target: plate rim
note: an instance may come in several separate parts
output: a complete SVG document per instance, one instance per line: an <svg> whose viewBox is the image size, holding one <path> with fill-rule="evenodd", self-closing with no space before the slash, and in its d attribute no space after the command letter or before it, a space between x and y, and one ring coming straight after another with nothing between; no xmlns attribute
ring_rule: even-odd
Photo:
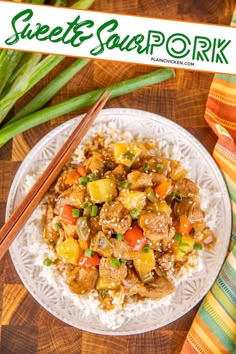
<svg viewBox="0 0 236 354"><path fill-rule="evenodd" d="M90 330L86 327L79 327L66 320L63 315L58 316L49 309L49 306L45 305L35 292L28 287L27 281L22 276L19 269L16 267L12 247L9 248L10 254L15 269L25 287L33 297L39 304L41 306L53 316L59 320L76 328L93 333L105 335L133 335L148 332L152 330L155 330L171 323L179 319L196 306L206 295L214 283L225 260L225 257L227 253L227 248L223 260L218 267L217 273L212 280L210 285L205 289L204 293L194 304L189 306L180 316L178 316L172 320L160 325L154 325L147 329L127 332L119 331L119 328L112 330L113 329L107 330ZM139 109L127 108L107 108L102 110L100 114L105 116L114 115L131 114L132 117L135 113L139 116L145 115L156 120L157 124L159 120L175 127L179 131L188 136L189 139L194 141L202 152L207 155L210 160L215 172L217 173L218 177L221 181L222 188L224 188L223 193L224 197L227 197L227 200L224 200L225 204L225 208L231 210L230 198L224 177L221 171L211 155L198 139L186 129L170 119L155 113ZM27 162L41 146L47 145L50 140L61 132L69 128L83 117L85 114L80 114L64 122L51 130L35 144L24 158L17 171L12 182L8 195L6 209L5 220L7 220L10 214L10 196L15 198L18 184L14 182L24 175L24 167L27 166ZM229 217L230 223L229 230L232 228L232 217L231 213ZM229 232L228 245L230 241L230 232Z"/></svg>

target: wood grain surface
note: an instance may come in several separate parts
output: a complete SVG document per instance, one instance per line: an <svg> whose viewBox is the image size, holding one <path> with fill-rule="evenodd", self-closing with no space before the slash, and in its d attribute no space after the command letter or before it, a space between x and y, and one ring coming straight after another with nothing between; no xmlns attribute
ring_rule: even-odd
<svg viewBox="0 0 236 354"><path fill-rule="evenodd" d="M179 353L183 343L199 305L194 308L180 319L160 329L142 334L130 336L113 337L93 334L73 328L58 320L41 307L22 284L7 253L0 263L0 354L43 353L83 353L94 354L101 353L128 354ZM147 87L136 92L109 101L106 107L120 107L141 109L160 114L176 122L193 134L207 149L211 153L213 149L216 139L204 120L204 110L213 74L209 73L177 69L176 78L152 87ZM109 12L180 20L216 24L229 24L234 9L235 1L231 0L150 0L96 0L93 9ZM153 67L100 60L92 60L89 64L75 77L51 100L50 105L93 89L98 88L154 70ZM75 113L60 117L16 137L0 150L0 227L4 223L6 203L10 186L20 164L32 147L48 132L61 123L71 118L80 112ZM32 98L36 93L74 59L70 58L65 60L60 64L44 79L18 102L13 109L12 114Z"/></svg>

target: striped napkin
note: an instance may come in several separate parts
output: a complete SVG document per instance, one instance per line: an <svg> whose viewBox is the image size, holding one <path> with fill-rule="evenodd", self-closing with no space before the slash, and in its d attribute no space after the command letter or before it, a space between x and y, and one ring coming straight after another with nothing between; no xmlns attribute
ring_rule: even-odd
<svg viewBox="0 0 236 354"><path fill-rule="evenodd" d="M236 76L217 74L214 78L211 86L206 106L205 118L209 125L219 138L214 149L213 156L224 176L228 189L232 204L232 214L233 220L231 241L228 254L224 264L213 286L204 299L195 318L189 331L181 352L183 354L192 354L199 353L203 354L214 353L236 353ZM236 10L232 21L232 25L236 26Z"/></svg>

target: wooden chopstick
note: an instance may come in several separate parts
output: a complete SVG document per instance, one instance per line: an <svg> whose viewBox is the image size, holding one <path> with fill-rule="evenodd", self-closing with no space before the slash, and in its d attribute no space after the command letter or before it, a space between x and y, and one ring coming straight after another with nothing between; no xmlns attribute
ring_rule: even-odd
<svg viewBox="0 0 236 354"><path fill-rule="evenodd" d="M90 109L60 149L48 166L22 201L5 224L0 231L0 259L2 258L21 229L24 225L47 191L55 180L59 173L83 138L106 103L112 93L105 91L102 94Z"/></svg>

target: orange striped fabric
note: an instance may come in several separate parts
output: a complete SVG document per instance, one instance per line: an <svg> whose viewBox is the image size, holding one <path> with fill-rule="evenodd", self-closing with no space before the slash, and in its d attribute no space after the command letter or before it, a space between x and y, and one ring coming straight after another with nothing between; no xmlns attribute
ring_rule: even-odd
<svg viewBox="0 0 236 354"><path fill-rule="evenodd" d="M204 299L195 318L189 331L181 352L183 354L231 353L236 353L236 76L217 74L214 78L210 90L208 100L206 105L205 118L209 125L218 137L218 141L213 152L213 156L222 172L225 178L232 204L232 215L233 219L232 236L228 255L222 268L213 286ZM233 20L233 24L236 25L236 11Z"/></svg>

